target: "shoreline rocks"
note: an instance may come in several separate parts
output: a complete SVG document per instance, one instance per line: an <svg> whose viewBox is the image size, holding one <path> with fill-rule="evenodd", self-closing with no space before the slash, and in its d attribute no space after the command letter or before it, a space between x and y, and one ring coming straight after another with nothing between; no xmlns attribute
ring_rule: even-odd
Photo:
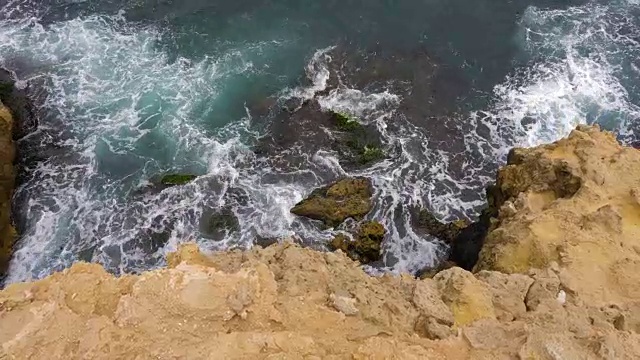
<svg viewBox="0 0 640 360"><path fill-rule="evenodd" d="M381 247L386 231L383 225L375 221L368 221L360 224L357 231L354 235L354 240L347 235L343 234L338 234L329 244L329 248L333 250L341 250L350 258L363 264L368 264L380 260L381 256Z"/></svg>
<svg viewBox="0 0 640 360"><path fill-rule="evenodd" d="M373 205L371 199L373 195L373 189L370 180L365 178L345 178L329 185L315 190L307 198L296 205L290 210L293 214L321 221L328 227L336 227L349 218L357 220L362 220L367 213L369 213Z"/></svg>
<svg viewBox="0 0 640 360"><path fill-rule="evenodd" d="M612 135L591 127L579 127L565 140L531 149L514 150L508 165L500 170L497 185L489 190L488 232L473 273L456 266L437 273L433 278L417 279L406 274L371 277L342 252L323 253L285 242L251 250L203 254L195 244L184 244L168 257L168 267L138 274L115 277L96 264L80 263L36 282L9 285L0 295L0 357L45 359L56 358L81 358L104 359L127 357L219 358L224 359L312 358L521 359L640 359L640 151L620 146ZM376 235L378 231L362 231L362 235ZM379 230L379 224L369 223L372 230Z"/></svg>
<svg viewBox="0 0 640 360"><path fill-rule="evenodd" d="M16 175L14 164L16 153L15 145L13 140L14 124L14 119L10 110L4 105L0 98L0 279L4 276L11 258L13 246L17 238L17 232L13 225L11 215L12 200L13 192L15 187Z"/></svg>
<svg viewBox="0 0 640 360"><path fill-rule="evenodd" d="M13 215L15 211L12 204L14 190L17 184L17 178L16 163L19 156L14 139L18 139L34 129L36 125L28 100L24 92L16 88L14 79L8 71L0 68L0 281L4 276L13 252L13 247L18 238L18 232L14 224Z"/></svg>

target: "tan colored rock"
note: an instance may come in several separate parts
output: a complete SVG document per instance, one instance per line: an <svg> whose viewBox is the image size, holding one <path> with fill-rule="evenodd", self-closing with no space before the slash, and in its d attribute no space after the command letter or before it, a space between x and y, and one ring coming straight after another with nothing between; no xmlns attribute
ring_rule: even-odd
<svg viewBox="0 0 640 360"><path fill-rule="evenodd" d="M475 275L480 280L487 284L492 295L493 303L496 313L498 319L504 321L511 321L522 316L527 310L525 299L534 280L529 276L518 274L508 274L492 271L481 271Z"/></svg>
<svg viewBox="0 0 640 360"><path fill-rule="evenodd" d="M526 296L525 302L528 309L535 310L542 302L557 302L561 305L565 305L559 300L559 296L561 293L561 283L559 277L551 270L533 270L532 275L535 280L531 286Z"/></svg>
<svg viewBox="0 0 640 360"><path fill-rule="evenodd" d="M492 319L496 318L492 300L492 296L486 284L478 280L470 273L460 268L455 267L438 273L434 278L442 295L443 301L450 307L454 317L455 324L459 327L467 325L477 320L487 318Z"/></svg>
<svg viewBox="0 0 640 360"><path fill-rule="evenodd" d="M433 318L439 323L450 326L454 324L454 317L449 307L443 302L442 297L436 283L430 279L425 279L416 283L413 294L412 301L414 305L418 308L421 314L428 318Z"/></svg>
<svg viewBox="0 0 640 360"><path fill-rule="evenodd" d="M344 314L348 316L356 315L359 311L356 305L356 300L350 297L343 295L331 294L329 298L332 306L337 310Z"/></svg>
<svg viewBox="0 0 640 360"><path fill-rule="evenodd" d="M447 339L454 334L454 329L449 325L444 324L440 322L433 317L421 316L416 323L415 330L420 336L435 340Z"/></svg>
<svg viewBox="0 0 640 360"><path fill-rule="evenodd" d="M585 302L600 306L637 300L640 295L640 255L637 250L640 245L640 203L637 195L640 188L640 150L620 146L612 133L600 131L597 127L579 126L570 136L555 143L530 149L517 149L512 152L509 164L500 170L495 198L500 205L509 200L519 204L515 213L499 218L499 223L487 236L476 270L493 270L502 272L527 274L531 268L546 269L556 262L559 266L558 271L567 287L561 288L570 296L578 296Z"/></svg>

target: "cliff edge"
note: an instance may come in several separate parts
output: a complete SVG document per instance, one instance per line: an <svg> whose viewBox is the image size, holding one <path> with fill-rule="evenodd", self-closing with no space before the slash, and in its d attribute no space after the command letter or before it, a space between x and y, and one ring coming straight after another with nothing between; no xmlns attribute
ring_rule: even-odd
<svg viewBox="0 0 640 360"><path fill-rule="evenodd" d="M10 110L0 101L0 278L4 275L11 257L13 244L17 235L11 220L11 201L15 184L15 174L14 163L16 155L16 151L13 139L14 127L14 119Z"/></svg>
<svg viewBox="0 0 640 360"><path fill-rule="evenodd" d="M422 280L407 276L370 277L342 252L322 253L283 242L264 249L206 255L189 243L168 258L168 268L115 278L98 265L81 263L34 283L12 284L0 293L0 359L427 359L640 359L640 165L640 151L620 146L610 134L591 127L579 127L569 137L551 145L512 151L508 165L501 169L489 200L498 209L473 273L454 267Z"/></svg>

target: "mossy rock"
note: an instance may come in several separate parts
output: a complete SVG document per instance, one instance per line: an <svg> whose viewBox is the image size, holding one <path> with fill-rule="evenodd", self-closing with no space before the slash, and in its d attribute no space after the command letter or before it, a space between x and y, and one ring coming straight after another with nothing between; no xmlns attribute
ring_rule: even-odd
<svg viewBox="0 0 640 360"><path fill-rule="evenodd" d="M469 225L466 221L460 220L449 223L441 222L430 212L424 209L420 211L418 222L418 227L425 232L447 243L453 243L463 229Z"/></svg>
<svg viewBox="0 0 640 360"><path fill-rule="evenodd" d="M309 218L322 221L329 227L334 227L340 224L350 217L360 221L370 211L373 205L371 199L373 194L372 185L369 179L363 178L345 178L325 187L314 190L310 196L296 205L291 211L292 213Z"/></svg>
<svg viewBox="0 0 640 360"><path fill-rule="evenodd" d="M372 221L362 223L358 231L357 238L354 251L356 252L363 263L368 263L376 261L380 259L381 245L384 239L386 231L383 225L378 222Z"/></svg>
<svg viewBox="0 0 640 360"><path fill-rule="evenodd" d="M350 258L363 264L368 264L380 260L381 256L381 247L386 231L383 225L378 222L372 221L368 221L361 224L353 240L348 236L344 234L339 234L329 243L329 247L333 250L341 250L347 254Z"/></svg>
<svg viewBox="0 0 640 360"><path fill-rule="evenodd" d="M329 248L330 248L335 251L337 250L341 250L346 253L348 254L349 253L350 245L352 241L350 237L344 234L340 233L340 234L336 235L329 244Z"/></svg>
<svg viewBox="0 0 640 360"><path fill-rule="evenodd" d="M349 132L358 130L363 128L360 122L356 118L349 115L345 113L337 112L332 112L333 117L336 123L337 128L342 131Z"/></svg>
<svg viewBox="0 0 640 360"><path fill-rule="evenodd" d="M384 159L386 156L381 146L379 135L373 126L363 126L358 119L345 113L337 112L332 112L332 117L334 121L336 128L344 133L338 136L338 148L342 150L343 157L350 158L352 163L359 166L367 165Z"/></svg>
<svg viewBox="0 0 640 360"><path fill-rule="evenodd" d="M184 185L196 179L197 177L196 175L188 174L168 174L163 176L161 180L161 184L167 186L173 186Z"/></svg>
<svg viewBox="0 0 640 360"><path fill-rule="evenodd" d="M379 161L385 158L385 153L381 148L374 145L365 145L362 149L358 150L360 151L359 164L364 165L371 163Z"/></svg>

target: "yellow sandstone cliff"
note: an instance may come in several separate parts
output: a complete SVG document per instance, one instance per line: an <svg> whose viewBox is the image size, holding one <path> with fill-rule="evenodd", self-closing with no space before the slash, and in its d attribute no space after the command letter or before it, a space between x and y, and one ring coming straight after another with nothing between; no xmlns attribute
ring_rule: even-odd
<svg viewBox="0 0 640 360"><path fill-rule="evenodd" d="M168 259L168 268L115 279L97 265L81 263L38 282L11 285L0 293L0 359L489 359L639 359L640 347L640 151L619 146L612 135L582 126L564 140L539 148L515 151L497 178L502 207L482 251L474 274L456 267L440 272L431 279L419 280L409 276L370 277L342 253L321 253L286 243L242 253L232 252L204 256L194 245L185 245Z"/></svg>

